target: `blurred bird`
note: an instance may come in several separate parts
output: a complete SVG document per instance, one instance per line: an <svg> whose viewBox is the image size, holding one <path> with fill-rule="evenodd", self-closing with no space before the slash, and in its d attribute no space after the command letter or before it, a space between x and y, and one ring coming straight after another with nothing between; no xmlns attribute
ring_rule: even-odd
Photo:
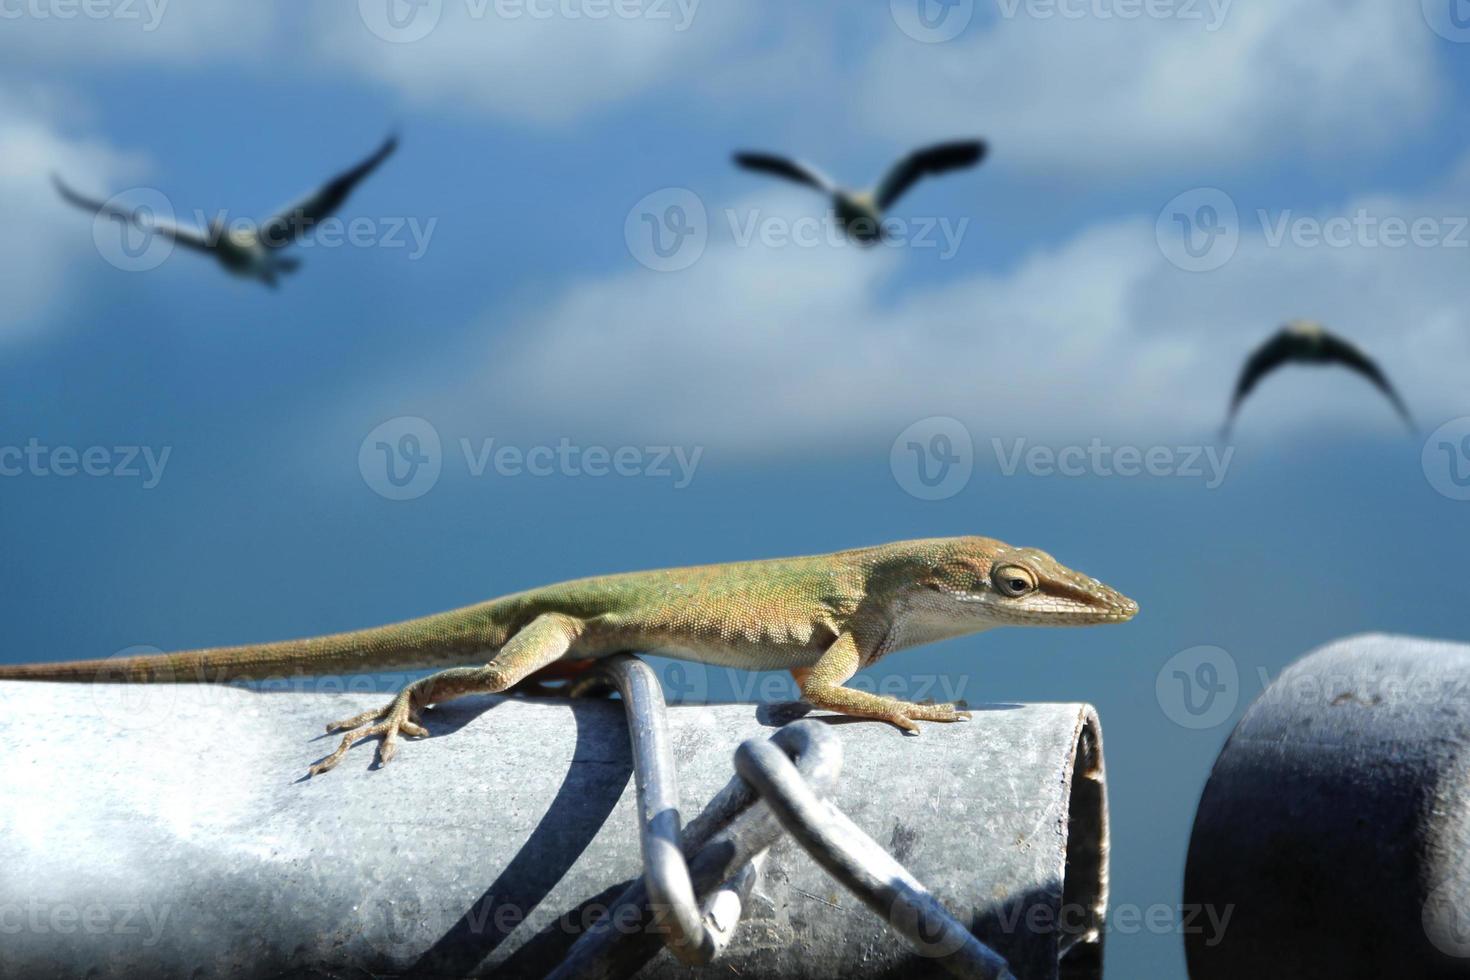
<svg viewBox="0 0 1470 980"><path fill-rule="evenodd" d="M85 197L66 185L57 174L53 174L53 183L66 201L97 215L106 215L134 225L148 233L157 233L184 247L213 256L227 271L238 276L257 279L275 289L279 275L296 271L301 263L297 258L280 255L278 251L311 233L315 226L340 208L357 185L375 170L397 147L397 135L390 135L374 153L357 165L335 176L316 190L251 228L227 228L222 218L212 220L207 229L179 226L151 214L145 223L140 213L116 204Z"/></svg>
<svg viewBox="0 0 1470 980"><path fill-rule="evenodd" d="M1271 338L1255 350L1247 361L1238 379L1221 437L1228 440L1237 413L1243 401L1263 377L1287 363L1326 365L1335 364L1344 366L1368 379L1391 401L1398 414L1413 433L1414 424L1406 405L1379 367L1354 345L1330 333L1320 323L1304 320L1295 320L1286 324Z"/></svg>
<svg viewBox="0 0 1470 980"><path fill-rule="evenodd" d="M895 163L874 189L857 192L840 187L818 170L806 163L765 153L741 152L734 155L735 162L744 169L774 175L812 187L830 196L840 225L849 238L861 244L873 244L884 238L881 224L885 211L922 177L970 167L980 162L988 152L986 142L979 140L964 140L938 144L914 151Z"/></svg>

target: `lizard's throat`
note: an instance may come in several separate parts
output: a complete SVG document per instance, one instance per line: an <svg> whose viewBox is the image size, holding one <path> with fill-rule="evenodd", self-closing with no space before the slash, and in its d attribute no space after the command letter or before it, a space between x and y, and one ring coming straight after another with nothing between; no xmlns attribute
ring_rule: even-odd
<svg viewBox="0 0 1470 980"><path fill-rule="evenodd" d="M896 617L890 635L889 649L897 650L978 633L1002 624L976 614L979 610L963 610L958 616L955 611L920 608L909 610Z"/></svg>

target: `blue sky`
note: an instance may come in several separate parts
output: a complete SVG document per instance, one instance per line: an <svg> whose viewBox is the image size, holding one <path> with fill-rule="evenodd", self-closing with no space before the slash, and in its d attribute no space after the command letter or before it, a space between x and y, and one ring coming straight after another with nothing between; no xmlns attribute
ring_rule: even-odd
<svg viewBox="0 0 1470 980"><path fill-rule="evenodd" d="M1116 902L1175 905L1192 810L1217 748L1262 682L1312 645L1362 629L1470 637L1460 556L1470 505L1449 494L1431 431L1470 415L1470 231L1469 53L1434 5L1333 1L1170 5L1176 16L1124 18L1105 0L1063 5L982 0L951 8L952 40L917 41L905 4L668 3L597 21L451 0L421 8L417 41L376 36L384 5L102 5L106 17L61 19L61 0L6 5L0 40L0 204L12 233L0 245L0 447L106 447L168 452L160 477L56 475L33 466L0 478L7 660L102 656L136 644L178 649L368 626L588 572L827 550L905 537L978 532L1045 548L1139 599L1144 612L1123 629L997 633L908 653L884 671L959 677L970 699L1090 700L1100 707L1111 775ZM303 270L274 293L180 252L145 273L110 266L86 216L59 203L47 182L53 169L90 194L161 192L176 212L264 216L397 130L402 148L349 202L342 217L368 219L373 245L302 248ZM1240 359L1284 319L1316 316L1373 353L1401 388L1423 431L1407 440L1382 399L1349 374L1296 370L1268 380L1245 408L1220 485L1193 475L1124 476L1090 463L1075 477L1004 464L1014 446L1160 449L1174 472L1213 441ZM983 168L921 184L894 209L911 230L948 220L958 245L876 248L775 240L824 207L816 196L732 168L734 148L785 150L861 185L914 143L976 134L992 142ZM1239 676L1218 724L1188 728L1156 682L1172 658L1203 645L1222 649ZM524 453L540 445L634 449L641 476L473 472L487 439ZM945 500L922 500L893 443L913 424L926 443L952 417L973 446L973 470ZM437 482L413 500L388 500L367 437L385 422L393 445L423 418L439 441ZM648 268L641 218L692 200L704 243L669 272ZM1122 976L1182 976L1177 935L1110 936L1109 967ZM1222 193L1240 219L1196 261L1169 231ZM648 471L663 446L700 454L688 486ZM1419 242L1389 244L1391 222L1420 223ZM411 225L427 231L422 250L385 241ZM1336 221L1346 239L1316 241Z"/></svg>

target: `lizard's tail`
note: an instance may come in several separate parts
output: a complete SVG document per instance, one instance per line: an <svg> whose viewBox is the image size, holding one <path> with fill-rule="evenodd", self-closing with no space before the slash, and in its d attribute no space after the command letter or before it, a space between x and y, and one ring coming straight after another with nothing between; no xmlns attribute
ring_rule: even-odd
<svg viewBox="0 0 1470 980"><path fill-rule="evenodd" d="M0 665L0 680L77 681L151 681L155 682L192 680L206 671L205 651L188 651L183 653L117 657L63 662L14 665Z"/></svg>
<svg viewBox="0 0 1470 980"><path fill-rule="evenodd" d="M377 628L284 642L52 663L0 665L0 680L95 682L200 683L284 677L365 673L481 662L505 642L507 632L502 623L504 609L499 600Z"/></svg>

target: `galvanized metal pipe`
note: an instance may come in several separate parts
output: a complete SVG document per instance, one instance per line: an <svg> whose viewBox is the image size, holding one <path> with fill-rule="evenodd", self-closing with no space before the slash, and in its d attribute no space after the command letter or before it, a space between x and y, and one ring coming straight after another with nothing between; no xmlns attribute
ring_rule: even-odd
<svg viewBox="0 0 1470 980"><path fill-rule="evenodd" d="M377 770L365 745L323 778L303 780L304 768L331 749L321 723L383 704L383 693L342 693L323 681L305 693L268 693L214 686L0 684L0 972L0 976L264 977L297 974L544 977L642 871L629 739L623 708L615 702L474 698L426 711L431 739L403 743L393 763ZM849 761L830 799L1027 980L1099 976L1099 907L1105 895L1106 818L1096 720L1084 705L981 706L970 725L927 726L921 738L906 738L882 724L842 721L821 727L841 741ZM938 965L917 955L784 836L771 851L722 959L692 970L657 949L638 976L857 978L922 974ZM694 705L668 708L683 812L695 813L731 782L734 747L801 716L801 706ZM733 852L736 820L689 860L693 880ZM684 830L686 840L721 822L696 816ZM1084 929L1048 925L1074 919L1069 910L1086 909ZM744 861L711 873L725 883Z"/></svg>
<svg viewBox="0 0 1470 980"><path fill-rule="evenodd" d="M1342 640L1312 653L1283 672L1247 711L1219 756L1200 801L1189 849L1183 896L1194 924L1184 931L1192 980L1268 977L1284 980L1470 977L1470 646L1377 634Z"/></svg>
<svg viewBox="0 0 1470 980"><path fill-rule="evenodd" d="M923 956L936 959L949 973L964 980L1016 980L1004 960L977 940L945 910L912 874L833 806L815 794L800 773L769 743L750 739L736 753L736 770L761 793L788 832L832 875L879 915Z"/></svg>
<svg viewBox="0 0 1470 980"><path fill-rule="evenodd" d="M721 919L713 924L727 947L735 932L730 898L739 899L742 909L754 884L753 876L767 850L781 838L782 827L768 805L761 801L748 779L733 777L691 825L684 841L695 891L711 895L711 915L716 911L713 904L724 900ZM606 915L581 937L547 980L622 980L640 970L657 952L661 934L656 929L652 892L643 878L632 883L610 907ZM777 730L768 743L815 791L826 794L836 785L842 762L841 743L828 727L813 721L796 722Z"/></svg>

